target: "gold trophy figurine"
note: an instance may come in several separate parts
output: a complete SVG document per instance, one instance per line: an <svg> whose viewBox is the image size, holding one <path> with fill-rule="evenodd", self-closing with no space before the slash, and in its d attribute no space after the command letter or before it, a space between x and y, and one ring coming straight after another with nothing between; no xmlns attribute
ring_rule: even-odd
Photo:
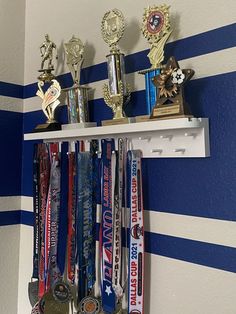
<svg viewBox="0 0 236 314"><path fill-rule="evenodd" d="M55 58L58 59L57 47L55 43L49 39L49 35L47 33L45 36L45 41L41 44L40 49L41 59L42 57L41 63L41 67L39 71L43 73L37 78L41 81L45 82L49 82L56 77L51 73L54 69L53 63L53 54L54 50L56 50L56 54ZM45 67L45 64L47 60L47 67Z"/></svg>
<svg viewBox="0 0 236 314"><path fill-rule="evenodd" d="M122 38L124 32L125 26L124 18L122 13L117 9L113 9L113 10L106 12L103 18L101 28L104 41L109 45L110 49L110 54L106 56L107 60L108 74L108 84L109 85L105 84L103 89L104 95L104 100L107 105L112 109L113 113L113 120L108 120L102 121L102 125L116 124L127 123L132 122L133 118L127 118L124 112L124 106L126 106L130 99L130 87L126 84L125 75L124 54L120 52L119 48L117 46L118 41Z"/></svg>
<svg viewBox="0 0 236 314"><path fill-rule="evenodd" d="M39 79L38 86L38 90L36 94L38 96L42 99L42 109L47 119L46 123L38 125L34 130L34 132L39 132L61 130L61 125L56 121L55 116L55 111L60 103L58 99L61 93L61 88L59 82L55 78L55 76L51 73L54 69L53 63L53 53L54 49L57 49L55 44L49 39L49 35L47 33L45 36L45 40L40 47L40 51L42 59L41 62L41 69L38 71L43 73L37 78ZM45 83L50 85L45 91L43 88ZM46 60L48 63L45 69Z"/></svg>

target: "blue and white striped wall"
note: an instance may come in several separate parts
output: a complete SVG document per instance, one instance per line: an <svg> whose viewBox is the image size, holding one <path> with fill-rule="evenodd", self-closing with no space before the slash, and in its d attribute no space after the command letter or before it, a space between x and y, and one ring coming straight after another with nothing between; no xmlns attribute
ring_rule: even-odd
<svg viewBox="0 0 236 314"><path fill-rule="evenodd" d="M172 37L166 47L166 58L174 54L183 68L193 68L196 73L186 89L186 97L195 116L210 118L211 157L202 159L143 159L146 244L146 314L235 314L236 310L235 296L236 292L236 175L234 170L236 147L234 138L236 117L235 103L236 79L236 25L235 20L236 4L234 0L212 2L214 1L171 0L166 2L171 5L172 24L174 29ZM5 257L1 253L0 266L1 279L10 265L8 260L12 260L10 246L14 242L15 272L12 277L17 277L17 289L11 298L16 300L10 312L5 310L9 302L5 280L0 282L0 313L22 314L31 311L27 296L27 283L31 275L32 227L33 222L32 207L32 143L22 141L22 134L29 132L44 119L39 98L35 97L37 70L40 63L39 46L47 32L58 45L60 59L62 59L62 42L67 40L74 34L80 37L86 44L86 58L81 80L93 88L90 104L92 120L99 122L103 119L110 118L111 113L102 100L102 87L107 78L105 59L108 49L100 34L100 23L104 12L115 7L123 11L127 22L127 30L119 45L126 56L127 79L132 88L132 103L129 109L133 115L145 113L145 97L143 76L139 75L138 71L149 67L147 56L148 44L141 34L139 25L144 7L155 3L142 0L134 1L100 0L98 5L96 0L36 1L25 0L25 32L21 44L24 50L24 73L18 71L14 80L14 63L11 78L1 74L4 79L0 84L0 123L2 142L0 189L0 248L4 249ZM61 60L56 70L63 88L71 85L71 79L65 64ZM58 114L59 120L66 121L65 106L61 106Z"/></svg>

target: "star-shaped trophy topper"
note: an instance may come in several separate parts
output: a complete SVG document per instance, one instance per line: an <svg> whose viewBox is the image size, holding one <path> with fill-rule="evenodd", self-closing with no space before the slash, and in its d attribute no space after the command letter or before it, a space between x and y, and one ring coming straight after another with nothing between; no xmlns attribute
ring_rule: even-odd
<svg viewBox="0 0 236 314"><path fill-rule="evenodd" d="M158 76L154 77L153 81L154 85L158 88L158 98L155 106L154 107L150 118L157 118L161 119L164 118L187 117L192 117L192 116L188 107L184 100L183 87L186 82L191 79L195 72L191 69L181 69L178 63L174 57L171 57L161 72Z"/></svg>

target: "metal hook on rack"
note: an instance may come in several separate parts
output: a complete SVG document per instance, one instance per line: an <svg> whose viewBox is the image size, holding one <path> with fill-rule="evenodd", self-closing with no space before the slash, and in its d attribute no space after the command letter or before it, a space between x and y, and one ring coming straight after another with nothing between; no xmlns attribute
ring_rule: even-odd
<svg viewBox="0 0 236 314"><path fill-rule="evenodd" d="M184 154L186 150L185 148L178 148L173 150L175 151L173 152L180 153Z"/></svg>
<svg viewBox="0 0 236 314"><path fill-rule="evenodd" d="M174 135L168 134L166 135L161 135L160 138L163 139L168 139L170 142L172 140L173 136Z"/></svg>
<svg viewBox="0 0 236 314"><path fill-rule="evenodd" d="M153 149L152 148L151 153L157 153L161 154L163 151L163 149Z"/></svg>
<svg viewBox="0 0 236 314"><path fill-rule="evenodd" d="M150 141L151 140L151 136L143 136L145 137L140 136L138 139L144 141L142 140Z"/></svg>
<svg viewBox="0 0 236 314"><path fill-rule="evenodd" d="M198 133L187 133L187 132L183 135L186 137L191 137L196 138L197 134Z"/></svg>

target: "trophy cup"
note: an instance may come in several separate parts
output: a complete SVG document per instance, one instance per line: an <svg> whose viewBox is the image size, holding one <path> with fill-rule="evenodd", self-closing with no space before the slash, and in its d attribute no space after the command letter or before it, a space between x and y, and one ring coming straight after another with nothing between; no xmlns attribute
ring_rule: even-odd
<svg viewBox="0 0 236 314"><path fill-rule="evenodd" d="M64 44L65 53L68 67L71 73L73 80L74 85L70 88L64 89L66 93L66 99L68 111L68 124L62 125L62 129L69 129L78 128L91 127L96 126L96 123L89 122L89 116L88 95L89 87L82 86L79 84L80 78L81 67L84 60L84 46L81 40L73 35L69 42Z"/></svg>
<svg viewBox="0 0 236 314"><path fill-rule="evenodd" d="M158 96L157 101L154 107L150 118L153 119L180 118L193 117L187 104L184 99L183 86L187 81L191 79L195 72L191 69L180 69L178 62L172 56L168 61L166 65L162 69L159 75L154 77L153 81L155 85L158 89Z"/></svg>
<svg viewBox="0 0 236 314"><path fill-rule="evenodd" d="M164 4L159 6L148 7L145 11L143 16L142 31L143 35L148 41L152 45L148 56L151 64L151 68L138 73L145 75L146 102L147 116L141 116L136 118L136 120L146 120L151 115L152 109L156 102L157 98L157 89L153 82L153 78L160 73L161 64L164 59L164 47L172 31L170 28L169 15L169 6Z"/></svg>
<svg viewBox="0 0 236 314"><path fill-rule="evenodd" d="M39 132L60 130L61 126L55 119L54 114L55 116L55 110L60 103L58 99L61 93L61 88L59 82L55 78L52 72L54 70L53 61L53 51L57 49L55 43L50 40L48 34L45 35L45 40L40 47L40 51L42 59L41 64L41 69L39 70L40 74L38 84L38 90L36 94L38 96L42 99L42 109L47 119L46 123L38 125L34 130L34 132ZM46 91L42 90L46 82ZM45 67L45 62L48 61L47 67ZM56 59L58 58L56 54Z"/></svg>
<svg viewBox="0 0 236 314"><path fill-rule="evenodd" d="M104 41L109 45L110 49L110 54L106 56L107 60L108 74L108 86L106 83L103 88L104 96L104 100L107 106L111 108L113 112L113 120L106 120L102 121L102 125L106 125L128 123L133 121L135 119L126 117L124 110L124 108L128 103L130 99L130 89L125 79L125 73L124 54L120 52L117 46L118 41L122 38L124 32L125 26L124 18L122 13L117 9L113 9L113 10L106 12L103 18L101 28Z"/></svg>

